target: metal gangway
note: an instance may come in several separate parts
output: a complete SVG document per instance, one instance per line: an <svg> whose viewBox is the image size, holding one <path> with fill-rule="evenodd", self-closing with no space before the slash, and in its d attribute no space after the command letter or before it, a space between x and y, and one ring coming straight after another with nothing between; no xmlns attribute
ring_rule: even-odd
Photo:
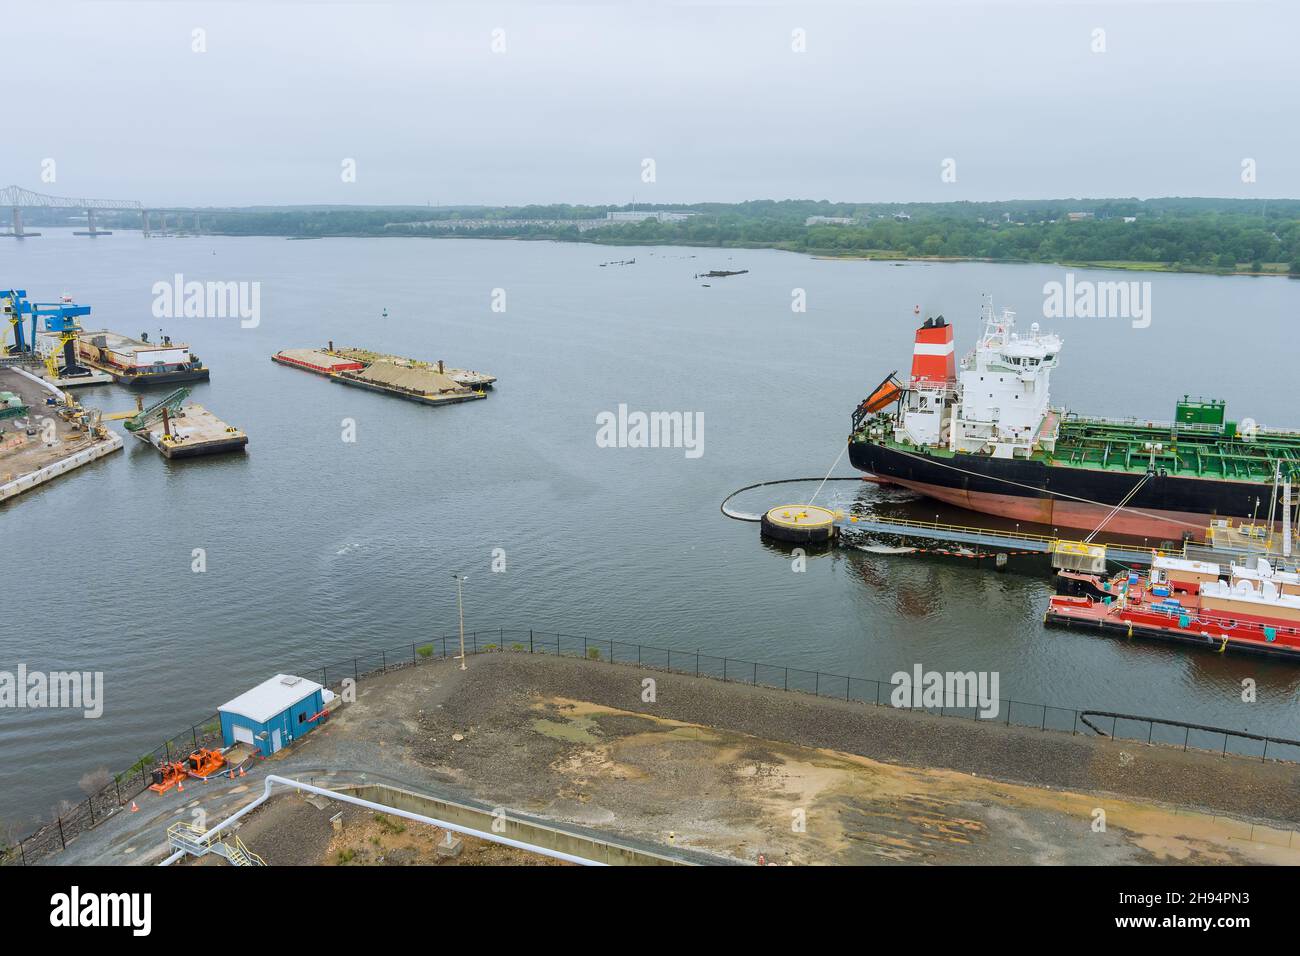
<svg viewBox="0 0 1300 956"><path fill-rule="evenodd" d="M167 831L169 845L172 849L182 851L197 858L212 854L222 857L234 866L267 866L263 858L249 850L239 837L235 836L228 842L213 839L213 835L192 824L183 821L172 824Z"/></svg>
<svg viewBox="0 0 1300 956"><path fill-rule="evenodd" d="M998 549L1039 552L1048 555L1060 539L1054 536L1020 531L1006 531L977 527L883 516L845 515L834 522L841 530L859 530L907 538L968 544ZM1105 543L1107 554L1111 559L1127 564L1151 564L1152 555L1165 553L1153 548L1111 543Z"/></svg>

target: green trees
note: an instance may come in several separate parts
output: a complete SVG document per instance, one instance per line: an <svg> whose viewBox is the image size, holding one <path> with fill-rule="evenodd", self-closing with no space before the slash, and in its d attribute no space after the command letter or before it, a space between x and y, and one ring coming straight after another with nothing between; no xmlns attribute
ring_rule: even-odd
<svg viewBox="0 0 1300 956"><path fill-rule="evenodd" d="M1266 264L1285 263L1293 276L1300 258L1300 201L1274 199L1265 205L1240 199L1176 199L1036 200L920 204L831 202L824 200L757 200L732 204L713 203L649 208L694 213L682 221L643 220L579 231L578 220L601 220L613 207L558 204L516 207L291 207L200 211L203 231L236 235L340 236L392 235L545 238L606 244L683 244L707 246L759 246L844 255L973 257L1002 260L1165 264L1189 269L1231 271L1247 261L1255 273L1266 271ZM851 224L804 224L812 216L853 219ZM425 225L455 219L454 230ZM1070 213L1092 213L1091 217L1070 219Z"/></svg>

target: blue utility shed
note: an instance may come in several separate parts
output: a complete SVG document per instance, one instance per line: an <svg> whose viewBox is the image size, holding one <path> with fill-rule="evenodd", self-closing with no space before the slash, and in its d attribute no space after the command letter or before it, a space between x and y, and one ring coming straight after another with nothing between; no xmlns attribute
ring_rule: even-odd
<svg viewBox="0 0 1300 956"><path fill-rule="evenodd" d="M218 708L224 745L228 747L241 742L257 747L264 756L269 756L317 726L324 718L325 705L334 698L334 694L315 682L291 675L278 674Z"/></svg>

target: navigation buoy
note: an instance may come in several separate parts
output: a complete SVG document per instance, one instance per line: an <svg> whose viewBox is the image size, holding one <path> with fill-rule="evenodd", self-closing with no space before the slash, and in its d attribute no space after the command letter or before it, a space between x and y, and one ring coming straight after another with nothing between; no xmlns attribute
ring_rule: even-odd
<svg viewBox="0 0 1300 956"><path fill-rule="evenodd" d="M762 535L773 539L796 543L813 543L828 542L834 539L838 530L835 522L843 514L828 509L810 505L791 504L775 507L764 514L760 523Z"/></svg>

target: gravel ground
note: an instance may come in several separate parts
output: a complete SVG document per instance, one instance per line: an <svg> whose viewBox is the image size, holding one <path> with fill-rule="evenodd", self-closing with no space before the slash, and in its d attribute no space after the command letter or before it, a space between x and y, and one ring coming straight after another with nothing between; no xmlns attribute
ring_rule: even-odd
<svg viewBox="0 0 1300 956"><path fill-rule="evenodd" d="M1300 825L1300 766L1179 750L1172 748L1026 728L878 707L601 662L508 653L478 656L444 708L432 711L427 728L435 739L421 748L431 760L449 756L457 745L438 730L490 723L501 718L502 700L524 701L534 696L572 698L809 747L824 748L907 766L949 769L1001 780L1144 799L1211 813L1231 814L1262 822ZM656 703L642 703L642 680L648 676L656 681ZM546 747L547 743L524 738L515 742L518 747Z"/></svg>
<svg viewBox="0 0 1300 956"><path fill-rule="evenodd" d="M463 673L454 661L431 661L361 681L357 700L340 708L326 724L231 784L190 787L182 797L149 798L138 814L120 813L78 839L50 862L154 863L164 855L166 825L202 807L216 822L259 795L267 772L329 783L376 781L601 833L626 842L735 861L961 863L1300 862L1289 829L1300 822L1300 767L1296 766L877 707L596 661L507 652L473 656ZM282 863L297 859L292 847L271 834L267 850ZM1097 807L1105 808L1115 826L1099 835L1089 826ZM791 814L807 812L807 835L791 836ZM291 843L299 837L295 823L284 829ZM314 836L302 862L318 855Z"/></svg>

